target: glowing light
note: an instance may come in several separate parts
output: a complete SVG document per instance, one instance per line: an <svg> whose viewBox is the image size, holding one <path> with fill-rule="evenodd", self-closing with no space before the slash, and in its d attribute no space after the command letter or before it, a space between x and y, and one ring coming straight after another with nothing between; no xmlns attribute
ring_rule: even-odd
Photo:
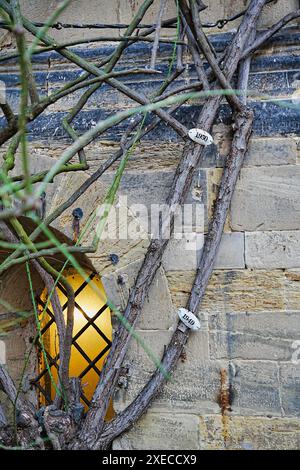
<svg viewBox="0 0 300 470"><path fill-rule="evenodd" d="M101 280L97 275L91 275L91 279L89 283L85 282L83 277L75 271L70 271L64 274L74 291L76 304L74 312L73 345L72 343L70 366L69 372L71 377L80 377L84 396L89 400L91 399L99 379L99 374L103 366L104 361L108 353L112 338L112 331L110 311L108 307L105 308L107 299L105 293ZM56 325L53 321L43 335L44 345L51 358L57 357L59 350L59 345ZM58 295L66 321L67 297L59 287ZM43 386L50 391L53 400L55 391L53 386L49 380L49 377L45 376ZM51 370L54 379L57 383L57 369L53 366ZM41 300L45 303L47 298L46 288L41 296ZM46 314L43 320L43 325L49 323L50 315ZM48 309L52 312L51 304ZM45 364L40 364L43 369ZM56 363L59 364L59 358Z"/></svg>

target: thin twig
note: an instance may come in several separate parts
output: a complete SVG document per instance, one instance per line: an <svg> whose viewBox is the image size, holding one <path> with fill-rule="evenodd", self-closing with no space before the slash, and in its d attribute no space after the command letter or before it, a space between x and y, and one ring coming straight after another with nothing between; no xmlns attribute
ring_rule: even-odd
<svg viewBox="0 0 300 470"><path fill-rule="evenodd" d="M242 57L244 58L261 47L261 46L277 32L294 19L295 19L300 17L300 9L290 13L285 16L266 31L260 33L256 39L249 47L244 50Z"/></svg>
<svg viewBox="0 0 300 470"><path fill-rule="evenodd" d="M213 71L217 79L222 87L227 90L231 89L230 82L227 80L219 66L211 49L211 46L208 41L202 29L198 11L198 7L196 5L196 0L191 0L191 12L197 41L202 51ZM233 94L227 94L226 97L229 103L235 110L240 111L242 107L239 99ZM180 0L184 3L185 3L185 0Z"/></svg>
<svg viewBox="0 0 300 470"><path fill-rule="evenodd" d="M154 69L155 67L156 60L159 43L160 31L161 31L162 23L162 18L165 10L166 4L166 0L160 0L160 5L157 17L155 35L154 41L152 49L150 65L150 68Z"/></svg>

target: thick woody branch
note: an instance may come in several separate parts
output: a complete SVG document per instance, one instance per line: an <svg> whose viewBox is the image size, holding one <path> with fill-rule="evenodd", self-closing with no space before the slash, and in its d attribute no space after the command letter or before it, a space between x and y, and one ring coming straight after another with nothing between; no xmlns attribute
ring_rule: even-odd
<svg viewBox="0 0 300 470"><path fill-rule="evenodd" d="M120 325L103 370L100 381L97 387L79 437L79 441L89 447L95 438L101 433L107 408L119 375L120 369L130 341L130 334L124 326ZM168 243L167 239L160 238L151 241L142 266L138 274L135 285L131 291L127 306L124 312L124 316L128 323L134 328L150 286L160 262L163 253ZM177 169L171 190L168 198L169 210L168 216L170 217L171 227L174 220L173 208L178 204L182 204L190 186L194 170L202 153L203 147L189 143L185 147L182 159ZM247 12L239 29L227 52L227 58L224 68L230 78L236 69L243 49L251 33L255 29L257 20L265 2L264 0L252 0ZM221 99L217 97L208 100L203 108L198 121L198 126L209 131L215 118ZM175 364L181 352L175 349L174 356L172 346L170 350ZM161 381L160 385L165 379L160 369L157 373ZM90 433L87 441L87 433ZM163 366L167 364L163 361Z"/></svg>
<svg viewBox="0 0 300 470"><path fill-rule="evenodd" d="M196 313L202 300L212 272L223 232L225 222L239 172L247 149L247 145L252 129L253 115L252 111L244 111L236 116L235 121L236 128L233 139L231 151L226 162L213 217L206 238L202 256L191 293L186 308L192 312ZM157 370L148 383L131 404L110 423L106 425L96 441L95 447L105 449L110 441L123 432L141 417L158 393L166 379L166 375L160 369L169 373L173 370L182 352L183 347L187 341L190 330L180 322L165 352L161 364L161 368Z"/></svg>
<svg viewBox="0 0 300 470"><path fill-rule="evenodd" d="M5 116L8 123L9 123L13 122L15 117L13 112L11 108L8 103L0 103L0 108L2 109L3 113Z"/></svg>
<svg viewBox="0 0 300 470"><path fill-rule="evenodd" d="M22 394L18 394L14 383L8 372L3 365L0 364L0 388L7 396L11 402L15 405L17 412L17 422L20 426L24 427L28 427L32 426L36 428L37 427L37 423L34 416L34 411L30 405Z"/></svg>
<svg viewBox="0 0 300 470"><path fill-rule="evenodd" d="M0 432L2 428L4 428L8 425L8 421L5 413L1 404L0 405Z"/></svg>

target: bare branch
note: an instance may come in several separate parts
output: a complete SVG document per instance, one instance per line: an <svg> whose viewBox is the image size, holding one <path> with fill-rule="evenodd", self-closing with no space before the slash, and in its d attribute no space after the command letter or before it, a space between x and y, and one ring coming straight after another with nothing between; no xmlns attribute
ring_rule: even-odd
<svg viewBox="0 0 300 470"><path fill-rule="evenodd" d="M191 52L198 77L198 78L203 85L203 90L209 90L210 88L209 82L206 74L204 70L203 64L195 39L193 31L194 30L189 10L185 1L183 0L179 0L181 16L186 32L188 38L188 42L189 48Z"/></svg>
<svg viewBox="0 0 300 470"><path fill-rule="evenodd" d="M153 45L152 50L150 65L150 68L155 68L156 58L159 44L159 40L162 23L162 18L165 10L166 4L166 0L160 0L160 5L157 17L155 36Z"/></svg>
<svg viewBox="0 0 300 470"><path fill-rule="evenodd" d="M195 313L198 309L205 292L209 279L211 275L222 235L228 209L233 193L235 185L246 151L252 127L253 115L252 111L246 111L237 115L235 120L236 128L228 161L223 174L213 218L206 238L202 256L192 290L187 305L188 310ZM188 338L190 330L180 322L163 356L161 366L155 373L133 402L110 423L105 425L102 432L93 444L94 448L106 449L109 442L127 429L142 416L157 394L166 379L166 375L160 370L171 372L179 359L183 348ZM95 439L95 435L90 433L90 438ZM93 417L98 417L93 409ZM111 376L114 371L110 371Z"/></svg>
<svg viewBox="0 0 300 470"><path fill-rule="evenodd" d="M143 389L128 407L109 422L104 421L108 407L121 373L123 361L146 298L170 238L161 234L151 241L122 316L98 383L89 409L83 420L80 402L80 378L70 379L69 372L73 331L75 298L74 291L65 277L53 267L49 258L59 252L74 263L73 253L94 252L95 247L68 246L57 241L52 235L48 226L86 192L110 166L120 158L122 171L130 149L161 122L171 126L185 142L181 160L177 168L167 200L168 210L166 216L173 232L175 208L184 202L203 153L203 147L188 139L188 130L171 114L189 99L206 97L199 111L196 126L209 132L214 123L224 95L228 94L227 99L233 111L233 136L230 152L226 159L218 194L191 292L185 308L197 315L213 270L234 189L246 152L252 128L253 113L246 108L247 89L252 52L285 24L300 15L299 10L286 16L267 31L256 36L257 22L262 9L270 0L251 0L246 10L216 22L215 26L222 27L227 23L243 16L238 30L223 54L217 55L205 33L198 13L206 8L201 0L178 0L181 20L179 38L161 40L174 43L172 62L177 52L177 68L172 75L169 67L168 75L153 96L144 96L115 77L141 73L140 69L115 71L115 67L127 47L137 41L153 42L151 65L156 66L161 29L166 26L178 27L177 18L162 21L166 0L161 0L158 6L157 23L140 31L142 18L154 0L144 0L122 38L116 38L118 45L115 50L96 65L66 48L71 42L59 44L46 33L52 22L48 20L39 30L36 24L21 16L17 0L0 0L0 7L14 19L21 66L21 101L20 116L15 116L10 108L1 106L7 121L6 126L0 133L0 144L15 135L5 155L1 171L3 182L0 191L4 209L0 211L0 229L4 239L2 246L9 253L0 268L0 273L25 261L35 314L36 306L29 266L33 266L43 281L52 305L59 338L59 387L54 402L39 414L39 423L47 433L53 449L107 449L113 439L125 431L143 415L177 364L190 333L189 329L179 321L169 344L164 351L162 362ZM132 116L131 123L122 134L119 148L66 200L47 217L29 236L16 216L25 212L26 208L35 207L47 185L58 173L88 169L85 147L103 133ZM52 103L82 88L87 88L64 121L64 127L74 141L47 170L32 175L26 165L26 153L24 143L26 124L35 119ZM58 50L60 55L84 71L79 77L39 102L30 84L32 75L30 54L25 54L25 40L23 26L35 37L31 53L40 39L46 46L39 51ZM129 107L98 123L79 137L71 126L73 120L103 82L142 106ZM17 430L7 434L6 421L0 408L0 439L27 447L31 439L35 442L40 438L40 432L34 412L24 395L18 392L6 369L0 365L0 387L16 406ZM198 79L167 91L167 87L184 71L182 55L186 35ZM7 174L15 166L15 156L20 140L23 147L23 174L11 177ZM67 299L67 321L65 321L56 289L58 281ZM243 92L241 100L231 88L231 79L238 69L238 85ZM48 237L48 245L35 243L41 231ZM29 193L30 185L41 181L33 196ZM179 94L183 91L195 89L208 92ZM145 126L145 113L152 113L149 124ZM70 163L75 154L79 153L79 163ZM202 60L207 60L211 70L205 71ZM14 208L13 201L17 195L21 204ZM3 57L3 61L14 56L15 51ZM120 182L121 173L117 172L114 182ZM19 316L14 312L11 321L19 321ZM31 96L31 107L26 101ZM62 410L63 400L67 406ZM68 4L66 0L60 7Z"/></svg>
<svg viewBox="0 0 300 470"><path fill-rule="evenodd" d="M63 48L58 52L88 72L96 76L103 76L104 72L100 70L95 66L91 64L76 54ZM149 104L149 100L148 100L140 94L136 92L117 80L112 78L104 80L109 84L135 101L141 104ZM164 121L172 127L184 139L187 133L187 129L174 118L169 116L164 110L155 110L156 114ZM37 28L30 21L23 17L23 23L25 28L29 30L33 35L37 34ZM11 8L5 0L1 0L0 4L7 13L11 13ZM42 40L45 44L52 45L57 43L47 35L45 35Z"/></svg>
<svg viewBox="0 0 300 470"><path fill-rule="evenodd" d="M114 342L105 364L101 378L94 394L92 402L75 447L83 442L88 447L92 446L103 428L106 411L115 386L122 363L130 341L130 335L125 327L121 324L116 332L118 340ZM164 251L169 240L161 238L152 241L149 247L142 266L137 276L135 285L131 291L124 316L131 326L135 325ZM174 219L171 208L182 203L191 181L193 171L196 167L202 152L202 147L188 143L185 147L183 157L177 169L171 190L168 197L169 211L168 215L171 221L171 226ZM251 33L256 27L257 20L265 2L264 0L252 0L238 31L227 52L227 59L224 67L230 79L236 68L241 56L241 52ZM148 406L166 378L159 368L140 396L129 406L129 412L125 411L126 419L122 421L124 413L115 419L130 427L135 410L141 415ZM246 150L245 143L250 135L252 119L252 114L246 111L237 116L237 128L229 162L234 160L233 156L239 156L242 162ZM182 348L187 338L187 333L177 329L167 349L161 365L168 371L172 370L180 355ZM213 122L220 103L220 97L208 99L199 117L198 124L204 129L209 130ZM224 179L230 186L232 195L237 175L235 171L233 181ZM233 162L236 169L237 163ZM199 304L195 301L195 306Z"/></svg>
<svg viewBox="0 0 300 470"><path fill-rule="evenodd" d="M23 427L32 427L37 428L37 423L34 416L34 411L33 409L22 394L17 395L17 391L15 385L8 372L3 365L0 364L0 390L2 390L13 404L15 403L18 414L18 423Z"/></svg>
<svg viewBox="0 0 300 470"><path fill-rule="evenodd" d="M4 412L3 408L0 403L0 431L3 428L7 427L8 423L8 421Z"/></svg>
<svg viewBox="0 0 300 470"><path fill-rule="evenodd" d="M231 86L229 82L224 75L219 66L211 49L211 45L209 44L207 39L202 29L197 6L195 0L191 0L191 12L194 24L195 32L198 43L214 73L219 82L224 89L231 90ZM241 111L241 103L239 99L233 94L227 94L226 98L233 108L238 111ZM186 0L182 0L183 2Z"/></svg>
<svg viewBox="0 0 300 470"><path fill-rule="evenodd" d="M15 117L13 112L11 108L8 103L0 103L0 108L2 109L3 113L5 116L8 122L8 123L13 122Z"/></svg>
<svg viewBox="0 0 300 470"><path fill-rule="evenodd" d="M281 29L287 24L293 20L300 17L300 10L296 10L296 11L290 13L285 16L266 31L262 33L261 32L255 40L255 41L251 43L251 44L243 53L242 57L244 58L246 57L253 52L254 52L258 49L267 41L277 32Z"/></svg>

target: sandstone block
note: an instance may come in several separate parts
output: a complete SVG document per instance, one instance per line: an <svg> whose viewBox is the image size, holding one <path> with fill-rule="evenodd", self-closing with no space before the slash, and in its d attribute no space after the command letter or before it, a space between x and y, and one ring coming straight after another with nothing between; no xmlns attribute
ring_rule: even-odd
<svg viewBox="0 0 300 470"><path fill-rule="evenodd" d="M126 449L139 450L195 450L199 449L199 442L198 438L199 428L199 420L197 416L190 414L180 414L164 412L158 413L148 412L129 432L125 433L122 437L115 440L113 444L113 450L122 450Z"/></svg>
<svg viewBox="0 0 300 470"><path fill-rule="evenodd" d="M245 234L245 254L246 264L248 268L265 269L288 268L295 268L300 267L300 231L272 231L270 232L249 232Z"/></svg>
<svg viewBox="0 0 300 470"><path fill-rule="evenodd" d="M146 299L141 315L136 328L143 330L144 329L149 330L168 329L177 320L169 291L166 277L162 268L159 268L155 276L150 289L149 294ZM114 302L118 306L123 310L126 306L130 290L133 286L137 275L143 261L139 260L131 263L123 268L118 269L111 273L102 277L102 281L108 298Z"/></svg>
<svg viewBox="0 0 300 470"><path fill-rule="evenodd" d="M299 420L278 418L254 417L234 416L230 417L227 423L227 427L224 430L224 421L221 416L202 416L200 419L200 448L204 450L218 450L222 449L241 450L294 450L299 448L300 444L300 427Z"/></svg>
<svg viewBox="0 0 300 470"><path fill-rule="evenodd" d="M264 360L289 361L293 352L292 347L293 341L299 337L298 333L300 325L300 312L263 312L259 313L241 313L237 314L229 313L225 315L213 315L209 316L210 326L210 348L212 359L223 359Z"/></svg>
<svg viewBox="0 0 300 470"><path fill-rule="evenodd" d="M205 236L202 234L195 234L195 237L190 237L190 243L188 243L186 239L182 240L171 239L163 257L163 265L166 271L189 271L193 269L196 270L198 264L201 257ZM215 265L215 269L227 269L231 268L236 269L245 267L244 254L244 234L240 233L224 233L221 242Z"/></svg>
<svg viewBox="0 0 300 470"><path fill-rule="evenodd" d="M297 347L292 349L291 350L291 362L288 364L282 364L280 368L280 376L282 396L282 405L284 412L287 416L295 416L300 417L300 405L299 401L300 385L300 343L299 341L293 345Z"/></svg>
<svg viewBox="0 0 300 470"><path fill-rule="evenodd" d="M297 159L297 151L295 139L285 137L287 138L264 138L256 139L254 138L250 139L249 147L244 162L244 166L278 165L295 164Z"/></svg>
<svg viewBox="0 0 300 470"><path fill-rule="evenodd" d="M239 270L215 270L210 280L199 311L210 313L243 312L276 311L285 309L284 288L284 284L285 278L283 272L279 271ZM189 271L183 272L177 271L174 271L166 273L173 302L176 307L180 307L185 306L195 277L195 271Z"/></svg>
<svg viewBox="0 0 300 470"><path fill-rule="evenodd" d="M285 304L287 310L299 310L300 300L300 269L292 269L285 271L284 290Z"/></svg>
<svg viewBox="0 0 300 470"><path fill-rule="evenodd" d="M231 226L233 230L241 231L288 230L296 230L300 229L300 187L299 183L300 173L300 167L295 165L254 168L245 168L241 170L241 175L237 183L231 206L230 217L231 215Z"/></svg>
<svg viewBox="0 0 300 470"><path fill-rule="evenodd" d="M276 362L252 361L234 361L234 373L232 379L233 400L232 407L234 413L246 415L264 415L268 414L274 416L281 415L281 407L280 392L278 374L278 368Z"/></svg>

